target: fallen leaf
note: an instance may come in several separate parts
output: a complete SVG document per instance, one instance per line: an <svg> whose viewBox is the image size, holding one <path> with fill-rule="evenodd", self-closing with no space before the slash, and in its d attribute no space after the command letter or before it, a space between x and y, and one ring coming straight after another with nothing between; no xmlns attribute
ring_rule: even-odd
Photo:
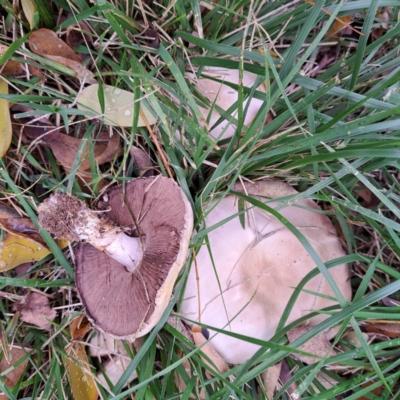
<svg viewBox="0 0 400 400"><path fill-rule="evenodd" d="M9 108L9 104L8 100L2 99L0 97L0 157L3 157L6 153L11 143L12 135L12 128ZM0 78L0 94L8 94L8 86L7 82Z"/></svg>
<svg viewBox="0 0 400 400"><path fill-rule="evenodd" d="M81 63L84 62L80 55L73 50L62 40L58 37L56 33L49 29L43 28L32 33L29 37L29 44L31 51L35 53L44 57L51 56L57 56L61 57Z"/></svg>
<svg viewBox="0 0 400 400"><path fill-rule="evenodd" d="M389 297L385 297L381 300L384 305L388 307L396 307L400 306L400 301L393 299Z"/></svg>
<svg viewBox="0 0 400 400"><path fill-rule="evenodd" d="M381 396L383 393L385 389L385 388L383 385L373 389L368 393L370 393L376 396ZM361 385L362 388L366 388L370 386L375 383L377 382L375 381L370 381ZM362 397L358 397L358 400L369 400L372 398L370 397L360 396Z"/></svg>
<svg viewBox="0 0 400 400"><path fill-rule="evenodd" d="M330 29L326 32L325 37L331 39L335 38L337 37L339 32L345 28L349 26L349 24L351 21L351 17L352 16L348 15L339 19L335 19L334 23L331 25Z"/></svg>
<svg viewBox="0 0 400 400"><path fill-rule="evenodd" d="M220 373L226 372L229 368L226 362L207 340L204 336L200 327L196 326L191 330L192 337L194 342L197 347L202 346L201 351L211 360L213 364L210 364L208 360L203 359L204 363L208 365L213 369L217 368Z"/></svg>
<svg viewBox="0 0 400 400"><path fill-rule="evenodd" d="M356 348L361 348L362 344L359 338L357 333L353 330L349 330L343 337L343 339L347 341L350 345ZM338 347L343 351L348 351L353 350L346 345L347 344L342 343ZM368 341L368 335L364 333L362 333L362 335L365 341Z"/></svg>
<svg viewBox="0 0 400 400"><path fill-rule="evenodd" d="M25 298L25 299L15 303L13 307L15 311L19 311L21 316L21 320L29 324L35 325L42 329L46 330L50 330L52 325L49 321L53 321L56 316L56 311L50 307L49 301L47 297L40 293L34 292L30 292Z"/></svg>
<svg viewBox="0 0 400 400"><path fill-rule="evenodd" d="M102 113L101 106L98 97L99 84L94 84L83 89L79 98L77 105L78 109L83 110L89 110L97 114L99 118L104 117L105 122L115 126L122 126L127 127L132 126L134 106L135 101L134 94L131 92L108 85L103 85L104 95L104 113ZM146 120L149 125L155 124L156 120L147 108L142 103L140 108L143 113ZM146 126L145 122L141 115L139 115L138 126Z"/></svg>
<svg viewBox="0 0 400 400"><path fill-rule="evenodd" d="M26 352L19 348L14 347L8 351L8 360L4 355L0 362L0 371L3 372L10 368L22 358L25 356ZM7 387L11 388L17 384L21 377L24 373L27 367L28 363L28 359L20 364L5 375L3 382Z"/></svg>
<svg viewBox="0 0 400 400"><path fill-rule="evenodd" d="M380 201L378 197L369 189L364 185L360 182L354 189L355 194L360 197L361 197L362 201L360 203L363 207L371 209L374 208L379 205Z"/></svg>
<svg viewBox="0 0 400 400"><path fill-rule="evenodd" d="M51 253L30 219L24 217L20 217L13 209L0 204L0 227L7 232L4 241L0 243L0 272L11 270L21 264L29 262L34 262L42 259ZM57 241L60 248L66 247L68 242L62 239Z"/></svg>
<svg viewBox="0 0 400 400"><path fill-rule="evenodd" d="M16 210L5 205L6 204L0 203L0 217L1 219L10 218L15 218L20 217L20 216Z"/></svg>
<svg viewBox="0 0 400 400"><path fill-rule="evenodd" d="M66 42L71 48L76 47L80 45L93 47L93 37L89 34L90 30L89 26L84 21L80 21L77 25L69 26L67 29Z"/></svg>
<svg viewBox="0 0 400 400"><path fill-rule="evenodd" d="M37 68L30 65L13 60L7 60L4 65L0 65L0 72L3 76L18 77L23 76L27 74L26 68L28 68L30 74L32 75L41 77L42 75L41 71ZM8 46L0 44L0 57L8 50Z"/></svg>
<svg viewBox="0 0 400 400"><path fill-rule="evenodd" d="M11 234L7 233L4 240L0 259L0 272L4 272L13 269L19 265L25 263L38 261L50 254L51 254L50 250L46 247L32 240Z"/></svg>
<svg viewBox="0 0 400 400"><path fill-rule="evenodd" d="M150 28L146 28L141 37L137 37L138 41L140 39L144 39L144 40L148 46L154 49L158 49L160 45L160 38L156 30Z"/></svg>
<svg viewBox="0 0 400 400"><path fill-rule="evenodd" d="M325 332L322 332L298 348L300 350L305 352L310 353L315 355L315 357L298 354L291 354L292 357L301 361L307 364L312 364L320 361L323 357L336 355L338 353L333 349L331 344L327 338ZM288 338L290 343L291 343L304 334L309 331L310 328L301 325L294 328L287 333Z"/></svg>
<svg viewBox="0 0 400 400"><path fill-rule="evenodd" d="M81 80L84 80L89 83L95 83L96 81L91 71L82 65L83 61L82 57L72 49L51 30L50 29L42 28L32 33L29 37L29 44L31 51L48 59L61 64L75 71L75 77Z"/></svg>
<svg viewBox="0 0 400 400"><path fill-rule="evenodd" d="M77 152L82 143L82 139L69 136L61 133L60 136L49 143L55 157L65 168L71 168L75 160ZM115 134L110 139L108 132L101 132L93 149L95 160L99 165L112 160L119 151L119 144L120 140L119 135ZM81 163L79 169L81 171L85 171L90 169L90 158L88 155L89 150L87 145L81 155Z"/></svg>
<svg viewBox="0 0 400 400"><path fill-rule="evenodd" d="M32 263L30 262L28 262L26 263L21 264L15 268L15 273L16 277L23 279L30 279L33 273L28 270L32 267Z"/></svg>
<svg viewBox="0 0 400 400"><path fill-rule="evenodd" d="M261 375L261 377L267 396L268 399L272 399L274 396L275 391L279 381L282 367L282 361L266 369Z"/></svg>
<svg viewBox="0 0 400 400"><path fill-rule="evenodd" d="M31 29L33 29L36 27L35 20L35 15L37 12L37 8L35 3L34 0L21 0L21 4L26 18L29 24Z"/></svg>
<svg viewBox="0 0 400 400"><path fill-rule="evenodd" d="M93 73L90 71L79 62L72 60L70 60L64 57L52 55L47 55L46 58L53 61L66 66L76 72L75 73L74 76L81 81L91 84L94 84L98 81L94 77Z"/></svg>
<svg viewBox="0 0 400 400"><path fill-rule="evenodd" d="M70 326L70 331L72 338L72 340L82 340L89 330L91 325L85 315L81 315L73 320Z"/></svg>
<svg viewBox="0 0 400 400"><path fill-rule="evenodd" d="M400 322L390 321L385 321L367 321L363 326L366 332L379 334L384 335L390 338L400 338Z"/></svg>
<svg viewBox="0 0 400 400"><path fill-rule="evenodd" d="M98 392L88 360L88 357L82 344L78 343L69 344L66 349L67 357L63 357L63 362L68 376L73 396L75 400L97 400L98 396Z"/></svg>
<svg viewBox="0 0 400 400"><path fill-rule="evenodd" d="M153 166L152 162L148 153L141 149L133 145L130 149L130 154L133 158L134 160L134 165L137 170L138 174L138 176L142 176L146 177L154 175Z"/></svg>
<svg viewBox="0 0 400 400"><path fill-rule="evenodd" d="M354 28L342 19L338 18L339 17L334 17L335 19L335 21L341 21L341 23L345 26L349 28L353 31L361 35L362 36L364 36L364 34ZM322 11L331 16L333 14L325 8L322 8ZM315 4L316 3L312 0L306 0L304 1L314 6Z"/></svg>
<svg viewBox="0 0 400 400"><path fill-rule="evenodd" d="M32 139L36 139L40 138L44 143L50 147L56 159L62 166L68 170L73 166L78 151L82 144L82 140L87 140L78 137L74 137L60 132L48 119L43 118L33 123L34 117L28 117L26 118L16 119L24 125L23 131L28 138ZM93 139L94 143L94 154L96 163L100 165L104 163L109 162L120 152L120 138L118 134L114 134L111 138L109 132L102 131ZM86 145L81 155L81 163L79 167L79 172L83 172L90 169L90 158L88 155L89 149ZM19 107L13 107L13 111L21 111L28 112L26 108L22 109Z"/></svg>

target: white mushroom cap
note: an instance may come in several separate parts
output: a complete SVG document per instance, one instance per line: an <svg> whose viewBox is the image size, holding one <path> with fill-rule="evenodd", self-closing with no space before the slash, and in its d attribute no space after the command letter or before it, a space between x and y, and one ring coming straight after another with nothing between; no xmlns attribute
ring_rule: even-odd
<svg viewBox="0 0 400 400"><path fill-rule="evenodd" d="M212 260L206 245L201 248L196 259L199 279L196 279L196 269L192 266L189 276L181 311L184 317L221 329L264 340L270 339L275 333L280 319L292 294L294 289L307 274L317 266L297 238L280 222L269 214L256 208L246 213L244 230L238 217L234 218L207 234L212 254ZM328 218L322 214L311 210L321 211L312 200L301 200L297 204L310 210L292 206L283 209L280 213L299 229L312 245L324 262L337 258L345 254L334 229ZM235 364L244 362L253 356L259 346L218 333L210 342L227 362ZM336 303L328 299L302 292L297 300L286 323L290 323L314 310L320 309ZM238 199L234 196L228 195L207 215L206 224L208 228L233 215L238 212ZM329 270L346 300L351 298L348 267L344 264ZM332 290L320 273L306 285L305 289L315 292L334 297ZM315 325L327 317L320 315L308 320L308 324ZM267 203L271 207L275 207L278 203ZM210 338L214 335L214 331L210 330Z"/></svg>
<svg viewBox="0 0 400 400"><path fill-rule="evenodd" d="M202 95L226 111L235 103L238 101L238 92L229 86L201 76L196 82L196 86ZM211 67L203 68L203 75L207 75L222 81L233 83L239 85L239 70ZM221 140L233 136L236 130L236 126L225 119L215 128L210 130L209 135L214 139ZM252 98L244 120L244 125L249 126L256 116L264 101L254 98ZM254 85L257 77L258 76L247 71L243 71L243 86L250 88ZM209 122L210 129L219 120L221 116L217 110L213 108ZM208 120L210 109L200 108L200 110L206 120ZM258 88L259 91L265 92L265 87L261 84ZM187 76L191 79L196 79L194 74L188 73ZM243 102L243 110L246 108L249 98ZM237 120L237 110L231 115Z"/></svg>

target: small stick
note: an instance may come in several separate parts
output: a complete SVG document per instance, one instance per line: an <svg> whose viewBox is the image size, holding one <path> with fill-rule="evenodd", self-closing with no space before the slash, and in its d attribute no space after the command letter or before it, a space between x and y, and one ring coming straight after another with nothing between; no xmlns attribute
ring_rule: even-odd
<svg viewBox="0 0 400 400"><path fill-rule="evenodd" d="M140 113L143 119L152 139L159 153L163 163L165 167L170 178L173 178L173 175L170 169L167 161L165 157L162 149L158 142L157 138L152 129L148 123L142 110L140 108Z"/></svg>

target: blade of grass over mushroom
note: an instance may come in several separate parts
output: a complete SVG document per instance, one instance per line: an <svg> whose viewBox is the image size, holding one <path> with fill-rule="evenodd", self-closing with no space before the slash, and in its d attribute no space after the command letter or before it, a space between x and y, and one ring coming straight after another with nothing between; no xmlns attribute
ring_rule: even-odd
<svg viewBox="0 0 400 400"><path fill-rule="evenodd" d="M291 346L296 348L300 346L317 334L337 324L344 319L353 315L356 311L361 310L368 305L372 304L381 299L386 297L400 289L400 282L396 281L391 283L384 288L379 289L375 292L357 302L354 302L344 309L338 312L309 331L291 343ZM268 360L265 360L265 349L260 349L248 363L242 365L242 370L237 376L234 383L239 384L244 383L281 359L286 356L286 354L272 351L268 353ZM250 371L248 370L255 362L262 362ZM286 327L289 330L292 325L296 324L296 322ZM276 341L272 337L271 342ZM224 333L228 335L230 333L226 332Z"/></svg>
<svg viewBox="0 0 400 400"><path fill-rule="evenodd" d="M277 327L277 332L281 331L285 326L291 311L296 302L298 297L301 293L308 282L313 278L320 274L320 269L316 268L309 273L303 278L299 284L294 290L292 295L283 314L282 314L281 318ZM338 265L345 264L356 261L359 258L355 256L345 256L326 263L326 267L328 270Z"/></svg>
<svg viewBox="0 0 400 400"><path fill-rule="evenodd" d="M266 211L281 221L288 230L291 231L302 244L316 264L324 277L327 281L333 291L336 298L339 303L343 308L348 306L347 302L344 298L341 292L332 278L327 269L325 265L321 260L319 256L311 246L304 235L299 231L288 221L276 211L265 204L251 197L242 194L237 192L234 192L235 195L250 203L257 207Z"/></svg>

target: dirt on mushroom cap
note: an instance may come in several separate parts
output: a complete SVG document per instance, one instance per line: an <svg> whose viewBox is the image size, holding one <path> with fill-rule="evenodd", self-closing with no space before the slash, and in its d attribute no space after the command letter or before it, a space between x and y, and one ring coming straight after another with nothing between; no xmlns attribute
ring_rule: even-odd
<svg viewBox="0 0 400 400"><path fill-rule="evenodd" d="M53 196L45 200L38 208L39 214L39 222L42 227L53 234L56 239L65 238L71 241L79 241L80 239L76 232L78 227L84 227L87 223L88 215L91 211L84 202L73 196L66 196L60 193L55 193Z"/></svg>

